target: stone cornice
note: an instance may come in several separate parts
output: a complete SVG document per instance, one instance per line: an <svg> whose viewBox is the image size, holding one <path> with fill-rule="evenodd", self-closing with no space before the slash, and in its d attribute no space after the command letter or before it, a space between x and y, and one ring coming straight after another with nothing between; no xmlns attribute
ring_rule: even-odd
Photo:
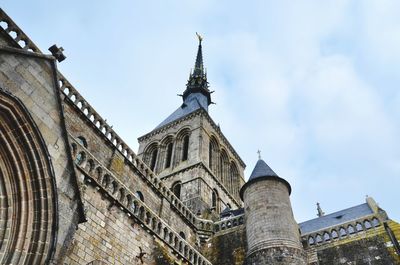
<svg viewBox="0 0 400 265"><path fill-rule="evenodd" d="M155 129L148 133L138 138L138 142L140 143L152 137L153 136L166 131L170 128L183 122L201 114L202 111L206 112L204 109L200 108L176 120L156 129Z"/></svg>

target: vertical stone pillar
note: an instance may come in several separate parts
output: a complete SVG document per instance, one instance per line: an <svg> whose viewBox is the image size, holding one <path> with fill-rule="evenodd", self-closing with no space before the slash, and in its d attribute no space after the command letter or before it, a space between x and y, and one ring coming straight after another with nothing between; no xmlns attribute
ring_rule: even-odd
<svg viewBox="0 0 400 265"><path fill-rule="evenodd" d="M244 202L245 212L245 221L248 247L245 265L282 264L280 265L297 264L306 264L306 257L300 241L300 235L298 225L294 219L289 196L291 191L290 184L285 180L279 177L272 170L261 158L257 163L248 181L240 191L240 196Z"/></svg>

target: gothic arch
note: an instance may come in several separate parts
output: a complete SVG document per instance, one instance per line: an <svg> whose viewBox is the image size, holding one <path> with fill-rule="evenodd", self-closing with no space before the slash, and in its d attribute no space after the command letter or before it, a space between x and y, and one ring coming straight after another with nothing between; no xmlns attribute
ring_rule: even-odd
<svg viewBox="0 0 400 265"><path fill-rule="evenodd" d="M209 145L209 167L214 173L216 177L218 172L219 166L219 143L215 136L211 135L213 136L210 136Z"/></svg>
<svg viewBox="0 0 400 265"><path fill-rule="evenodd" d="M188 159L189 149L190 134L191 134L190 128L186 127L182 129L177 133L175 144L174 159L174 164L176 165L179 163Z"/></svg>
<svg viewBox="0 0 400 265"><path fill-rule="evenodd" d="M182 139L185 135L190 134L191 130L189 127L186 127L182 128L176 133L177 137L177 139Z"/></svg>
<svg viewBox="0 0 400 265"><path fill-rule="evenodd" d="M181 195L182 183L181 181L177 181L175 182L174 182L171 188L172 191L177 198L181 199Z"/></svg>
<svg viewBox="0 0 400 265"><path fill-rule="evenodd" d="M233 161L231 161L230 168L230 182L228 185L229 188L228 189L231 193L232 195L237 196L238 196L239 192L239 173L238 168L235 162Z"/></svg>
<svg viewBox="0 0 400 265"><path fill-rule="evenodd" d="M229 158L225 149L221 148L220 161L220 177L224 186L227 187L229 172Z"/></svg>
<svg viewBox="0 0 400 265"><path fill-rule="evenodd" d="M219 198L218 191L215 189L212 190L211 207L218 213L220 212L219 201L220 199Z"/></svg>
<svg viewBox="0 0 400 265"><path fill-rule="evenodd" d="M166 135L161 142L160 149L160 164L162 165L162 169L170 168L172 166L173 162L174 139L174 138L172 135Z"/></svg>
<svg viewBox="0 0 400 265"><path fill-rule="evenodd" d="M157 142L153 142L147 146L144 152L144 161L154 173L157 169L157 163L159 155L159 143Z"/></svg>
<svg viewBox="0 0 400 265"><path fill-rule="evenodd" d="M54 250L56 240L57 214L56 192L54 175L46 146L39 130L26 108L19 100L0 88L0 214L2 221L0 225L0 264L48 264Z"/></svg>

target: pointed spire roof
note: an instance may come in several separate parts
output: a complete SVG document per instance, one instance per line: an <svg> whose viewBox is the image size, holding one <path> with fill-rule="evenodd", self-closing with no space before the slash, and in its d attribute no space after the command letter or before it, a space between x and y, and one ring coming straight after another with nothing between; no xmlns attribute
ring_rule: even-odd
<svg viewBox="0 0 400 265"><path fill-rule="evenodd" d="M289 194L290 196L291 191L291 187L289 183L284 179L279 177L267 164L266 162L259 157L259 159L256 164L250 176L248 181L243 185L240 191L240 196L243 201L243 196L245 189L249 186L254 183L262 180L273 179L277 180L283 183L287 186Z"/></svg>
<svg viewBox="0 0 400 265"><path fill-rule="evenodd" d="M257 162L255 167L252 172L250 176L249 181L259 178L266 177L264 176L273 177L278 177L278 175L267 165L265 161L260 158Z"/></svg>
<svg viewBox="0 0 400 265"><path fill-rule="evenodd" d="M211 93L208 87L209 87L206 74L203 63L202 44L203 38L196 32L199 42L198 49L194 68L192 73L190 74L189 79L186 85L186 89L183 93L183 98L184 102L190 95L195 93L199 93L204 96L207 100L207 106L212 103L211 98Z"/></svg>
<svg viewBox="0 0 400 265"><path fill-rule="evenodd" d="M197 53L195 65L194 70L194 74L202 75L206 75L204 73L203 59L202 50L202 46L201 44L203 39L196 31L196 35L197 35L199 40L199 44Z"/></svg>
<svg viewBox="0 0 400 265"><path fill-rule="evenodd" d="M202 44L203 38L196 32L199 42L195 64L194 69L190 73L186 88L182 95L183 100L183 104L174 112L169 116L154 129L157 129L168 124L185 116L199 109L203 109L208 112L208 106L212 103L211 98L211 91L207 88L209 87L207 79L207 75L203 63Z"/></svg>

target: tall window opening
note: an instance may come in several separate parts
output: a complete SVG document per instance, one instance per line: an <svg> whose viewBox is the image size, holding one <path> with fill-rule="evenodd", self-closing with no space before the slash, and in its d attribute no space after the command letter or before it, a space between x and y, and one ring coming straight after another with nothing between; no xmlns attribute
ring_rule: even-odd
<svg viewBox="0 0 400 265"><path fill-rule="evenodd" d="M182 161L186 161L188 158L189 141L189 135L186 135L183 139L183 148L182 157Z"/></svg>
<svg viewBox="0 0 400 265"><path fill-rule="evenodd" d="M220 155L219 162L219 168L218 173L219 171L219 177L222 182L223 180L223 163L224 163L222 155Z"/></svg>
<svg viewBox="0 0 400 265"><path fill-rule="evenodd" d="M173 147L173 143L169 143L167 146L166 162L165 167L165 168L169 168L171 166L172 156Z"/></svg>
<svg viewBox="0 0 400 265"><path fill-rule="evenodd" d="M173 190L174 195L180 199L181 199L181 187L182 185L180 181L176 182L175 182L172 187L172 192Z"/></svg>
<svg viewBox="0 0 400 265"><path fill-rule="evenodd" d="M216 177L219 177L220 174L219 169L220 171L219 164L220 164L219 157L220 156L219 151L219 145L215 137L211 136L210 138L209 149L209 166L212 171Z"/></svg>
<svg viewBox="0 0 400 265"><path fill-rule="evenodd" d="M233 194L231 195L237 196L239 191L239 187L238 189L239 183L239 174L236 166L235 163L232 162L230 168L230 175L229 186L228 190Z"/></svg>
<svg viewBox="0 0 400 265"><path fill-rule="evenodd" d="M229 161L228 156L225 150L221 150L220 159L221 157L220 164L221 172L220 177L224 186L227 188L228 188L227 181L229 169L228 171L229 163Z"/></svg>
<svg viewBox="0 0 400 265"><path fill-rule="evenodd" d="M218 214L219 209L218 204L218 200L219 200L217 191L214 189L212 192L212 209L215 209L217 212Z"/></svg>
<svg viewBox="0 0 400 265"><path fill-rule="evenodd" d="M212 143L210 140L209 147L209 168L212 169L213 165L212 161L213 159L213 152Z"/></svg>
<svg viewBox="0 0 400 265"><path fill-rule="evenodd" d="M152 171L154 171L156 164L157 157L158 151L158 149L154 149L152 152L151 156L151 160L150 167Z"/></svg>

